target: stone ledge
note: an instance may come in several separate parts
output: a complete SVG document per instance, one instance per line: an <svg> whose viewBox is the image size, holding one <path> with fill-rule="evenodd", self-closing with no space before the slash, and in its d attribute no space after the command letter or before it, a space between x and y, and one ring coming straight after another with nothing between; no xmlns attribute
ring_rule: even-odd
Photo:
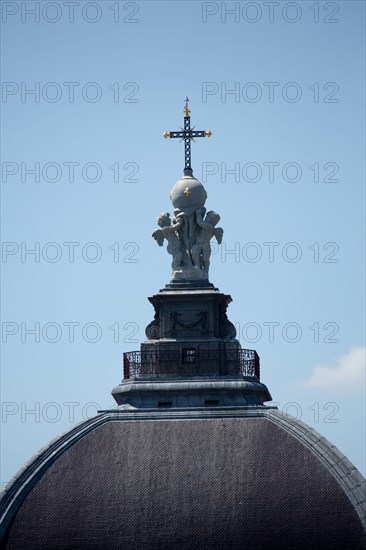
<svg viewBox="0 0 366 550"><path fill-rule="evenodd" d="M271 397L266 386L254 377L244 377L246 378L222 379L212 380L212 378L200 379L196 378L151 380L134 380L124 382L112 390L112 394L118 405L129 404L136 408L155 408L168 406L172 409L186 407L190 408L206 406L232 406L261 405L266 401L270 401Z"/></svg>

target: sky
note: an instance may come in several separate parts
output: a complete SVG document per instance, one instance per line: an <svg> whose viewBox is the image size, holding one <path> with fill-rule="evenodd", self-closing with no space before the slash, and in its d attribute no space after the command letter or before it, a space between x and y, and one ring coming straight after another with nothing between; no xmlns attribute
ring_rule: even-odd
<svg viewBox="0 0 366 550"><path fill-rule="evenodd" d="M178 130L183 124L184 98L189 96L192 126L214 132L210 139L198 139L192 146L192 167L208 193L207 208L219 212L224 233L222 247L213 246L209 281L234 299L227 311L243 348L256 349L261 359L261 381L267 385L278 409L309 424L332 442L365 474L365 453L364 182L365 4L361 1L234 2L152 1L125 2L117 0L57 2L2 1L2 151L2 229L1 484L6 484L25 462L51 439L99 410L115 406L110 392L122 379L122 352L138 349L154 313L147 299L169 283L171 258L151 237L159 213L173 210L168 194L184 168L183 143L162 138L163 131Z"/></svg>

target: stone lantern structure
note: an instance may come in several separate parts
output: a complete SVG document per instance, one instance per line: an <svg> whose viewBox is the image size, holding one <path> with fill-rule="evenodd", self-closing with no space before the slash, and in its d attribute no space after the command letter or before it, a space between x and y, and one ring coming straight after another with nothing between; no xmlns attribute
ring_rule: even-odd
<svg viewBox="0 0 366 550"><path fill-rule="evenodd" d="M111 391L118 405L114 408L100 411L95 417L82 422L49 443L25 464L4 491L1 502L0 527L0 547L9 550L101 550L119 548L134 550L203 550L207 549L254 550L329 550L365 548L366 514L364 478L337 448L309 426L267 404L271 399L268 389L260 380L259 358L256 351L241 348L233 325L226 316L231 297L220 292L209 280L211 238L221 242L223 230L218 227L219 214L206 210L206 192L202 184L193 177L190 144L195 137L207 137L212 133L191 129L188 99L184 111L184 128L178 132L165 132L164 137L183 139L185 147L185 173L171 191L173 213L161 213L153 237L160 247L166 245L172 260L170 282L149 299L154 309L154 319L146 326L146 339L137 351L124 353L124 380Z"/></svg>

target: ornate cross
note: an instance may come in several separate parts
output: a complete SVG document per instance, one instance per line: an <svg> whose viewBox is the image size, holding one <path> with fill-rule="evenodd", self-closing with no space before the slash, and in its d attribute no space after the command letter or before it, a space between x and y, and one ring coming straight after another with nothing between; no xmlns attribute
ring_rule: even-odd
<svg viewBox="0 0 366 550"><path fill-rule="evenodd" d="M183 109L184 115L184 127L179 131L165 132L163 135L164 138L179 138L185 142L185 162L184 175L193 176L193 171L191 165L191 141L194 141L194 138L201 137L209 137L213 134L210 130L206 131L198 131L194 129L196 127L191 128L190 123L190 111L188 107L189 98L186 97L185 103L185 108Z"/></svg>

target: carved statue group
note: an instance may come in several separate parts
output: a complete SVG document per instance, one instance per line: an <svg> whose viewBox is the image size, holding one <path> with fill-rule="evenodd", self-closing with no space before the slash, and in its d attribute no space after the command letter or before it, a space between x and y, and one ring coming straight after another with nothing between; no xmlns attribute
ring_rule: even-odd
<svg viewBox="0 0 366 550"><path fill-rule="evenodd" d="M178 209L174 210L175 215L171 221L169 213L163 213L158 217L157 222L160 228L154 231L152 235L157 242L159 246L163 246L165 238L167 241L167 252L172 255L172 279L208 279L211 251L210 241L214 236L219 244L222 243L223 229L216 226L220 219L220 215L213 211L206 212L206 208L202 207L197 209L192 213L183 212Z"/></svg>

